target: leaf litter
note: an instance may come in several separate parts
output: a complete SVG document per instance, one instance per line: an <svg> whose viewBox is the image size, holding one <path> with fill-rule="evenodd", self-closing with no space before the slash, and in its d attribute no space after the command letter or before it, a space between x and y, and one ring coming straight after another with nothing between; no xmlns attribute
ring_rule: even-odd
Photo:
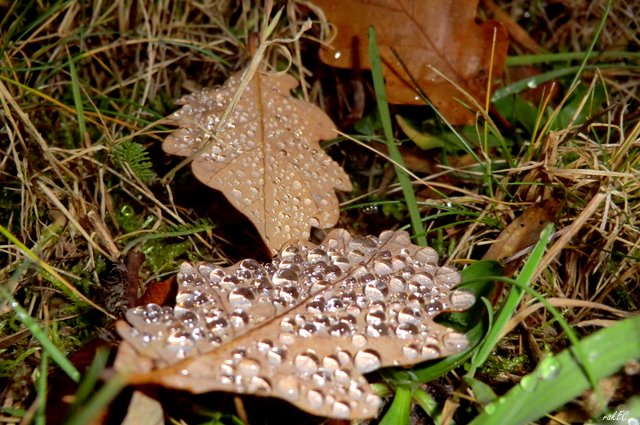
<svg viewBox="0 0 640 425"><path fill-rule="evenodd" d="M476 300L471 293L455 288L460 282L460 274L454 268L438 266L438 255L434 249L413 245L405 231L385 231L378 237L352 237L346 230L334 229L319 246L306 241L288 244L272 262L261 265L251 258L225 269L208 263L183 263L177 277L179 288L174 308L152 304L131 309L116 328L123 338L115 364L115 369L129 375L129 382L136 384L152 383L199 393L217 390L281 398L312 414L343 419L369 418L377 415L382 402L362 375L382 367L409 365L458 353L468 347L467 336L433 321L442 311L459 311L469 308Z"/></svg>
<svg viewBox="0 0 640 425"><path fill-rule="evenodd" d="M338 137L334 123L321 109L311 103L291 97L290 91L299 84L291 75L256 72L235 107L224 129L217 129L224 111L239 87L243 75L242 71L232 75L220 88L207 88L189 95L178 101L184 106L168 118L170 122L181 127L165 139L162 147L167 153L189 157L198 151L192 163L193 174L207 186L220 190L230 202L252 222L273 254L291 239L309 239L311 227L326 228L334 226L339 218L338 200L333 189L350 191L352 187L348 175L320 147L318 140Z"/></svg>
<svg viewBox="0 0 640 425"><path fill-rule="evenodd" d="M372 25L376 27L388 95L390 103L422 105L424 101L417 93L413 80L452 125L472 125L475 121L475 114L460 102L470 103L454 84L465 90L480 104L484 104L489 76L492 80L501 76L506 57L508 45L508 37L503 25L495 21L474 22L478 0L458 0L445 2L438 0L358 0L347 3L332 0L313 0L317 5L323 8L328 20L336 27L337 33L330 46L320 51L322 61L332 66L351 69L369 68L367 29ZM445 75L455 84L447 81Z"/></svg>

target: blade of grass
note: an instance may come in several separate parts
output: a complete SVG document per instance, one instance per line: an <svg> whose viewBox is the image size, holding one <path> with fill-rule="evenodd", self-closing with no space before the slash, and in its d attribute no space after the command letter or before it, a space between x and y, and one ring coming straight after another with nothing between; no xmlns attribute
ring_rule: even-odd
<svg viewBox="0 0 640 425"><path fill-rule="evenodd" d="M369 53L376 100L381 121L386 141L390 156L399 165L394 165L397 177L402 189L409 215L413 231L417 244L423 246L427 245L426 238L413 188L408 175L404 170L404 161L393 138L391 116L389 110L379 50L378 48L375 28L371 26L368 31L369 43Z"/></svg>
<svg viewBox="0 0 640 425"><path fill-rule="evenodd" d="M83 146L83 139L86 133L86 126L84 108L80 91L80 82L75 64L71 57L70 53L67 51L69 58L68 62L71 79L71 86L74 102L78 124L79 136L78 146Z"/></svg>
<svg viewBox="0 0 640 425"><path fill-rule="evenodd" d="M528 55L508 56L505 62L506 66L517 66L538 64L543 63L562 62L587 58L588 59L596 58L605 59L631 59L640 60L640 53L625 51L591 51L588 55L587 52L572 52L550 53Z"/></svg>
<svg viewBox="0 0 640 425"><path fill-rule="evenodd" d="M524 293L520 286L514 286L511 290L506 300L499 311L494 317L493 325L489 331L485 340L473 357L471 365L467 375L472 378L477 368L485 362L490 355L500 338L502 330L515 311ZM542 258L545 249L552 235L553 229L551 225L546 227L541 234L539 242L536 245L518 277L517 281L523 286L528 286L538 263Z"/></svg>
<svg viewBox="0 0 640 425"><path fill-rule="evenodd" d="M492 97L493 102L528 89L536 87L548 81L551 81L569 75L586 70L607 69L611 69L620 68L621 66L617 64L604 64L602 65L595 65L575 66L557 69L553 70L520 80L499 89L495 91ZM626 65L623 68L637 71L640 67L636 66Z"/></svg>
<svg viewBox="0 0 640 425"><path fill-rule="evenodd" d="M472 421L471 425L515 424L533 421L558 408L576 397L592 385L583 372L583 365L576 359L572 349L566 349L560 353L541 362L533 372L525 377L505 395L490 405L477 417ZM623 320L607 328L601 330L583 339L580 343L589 361L594 367L595 379L600 380L614 373L630 360L640 358L640 316Z"/></svg>
<svg viewBox="0 0 640 425"><path fill-rule="evenodd" d="M40 259L37 255L21 242L0 224L0 233L19 248L24 254L37 264L78 298L94 308L100 311L114 321L116 318L101 307L96 304L85 296L65 279L54 269L45 262ZM10 296L11 294L2 286L3 292Z"/></svg>
<svg viewBox="0 0 640 425"><path fill-rule="evenodd" d="M540 294L528 286L535 275L543 256L545 248L552 236L553 226L549 225L542 232L539 240L518 277L515 281L505 278L497 278L497 280L513 284L512 289L500 310L484 341L473 357L467 375L472 378L479 366L484 363L501 337L504 327L515 311L524 292L530 294L543 304L562 328L573 345L571 349L583 372L600 400L601 392L598 386L590 359L585 353L576 334L560 313Z"/></svg>
<svg viewBox="0 0 640 425"><path fill-rule="evenodd" d="M413 393L413 399L425 412L429 417L433 417L436 413L439 407L437 401L433 399L431 395L427 393L421 388L416 388Z"/></svg>
<svg viewBox="0 0 640 425"><path fill-rule="evenodd" d="M47 351L43 350L41 354L40 376L38 377L37 386L37 391L39 403L36 414L35 421L35 425L45 425L46 423L47 388L49 359Z"/></svg>
<svg viewBox="0 0 640 425"><path fill-rule="evenodd" d="M97 350L94 358L90 366L86 372L84 378L77 389L71 411L77 411L86 401L100 378L100 374L107 364L109 356L109 350L103 347L102 347Z"/></svg>
<svg viewBox="0 0 640 425"><path fill-rule="evenodd" d="M590 45L586 52L577 72L576 73L568 91L571 92L580 80L582 72L584 69L591 53L592 53L596 43L603 29L608 16L611 10L612 0L609 0L593 37Z"/></svg>
<svg viewBox="0 0 640 425"><path fill-rule="evenodd" d="M6 289L3 285L0 285L0 297L6 299L14 311L19 321L27 328L40 344L43 350L47 352L55 363L59 365L64 372L75 382L79 382L80 374L76 368L48 337L46 332L41 329L39 325L17 301L13 297Z"/></svg>
<svg viewBox="0 0 640 425"><path fill-rule="evenodd" d="M395 388L395 395L392 403L389 409L380 422L380 425L410 425L410 415L412 392L411 388L404 386L399 386Z"/></svg>
<svg viewBox="0 0 640 425"><path fill-rule="evenodd" d="M126 385L126 378L118 374L110 378L105 384L81 409L66 422L66 425L83 425L91 423L100 413L120 392Z"/></svg>

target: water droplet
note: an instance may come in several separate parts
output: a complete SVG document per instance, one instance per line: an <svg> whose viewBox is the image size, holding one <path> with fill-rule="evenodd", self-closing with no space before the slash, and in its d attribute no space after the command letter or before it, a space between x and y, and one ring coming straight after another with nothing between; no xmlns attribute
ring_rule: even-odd
<svg viewBox="0 0 640 425"><path fill-rule="evenodd" d="M330 355L322 359L322 367L326 370L333 373L334 372L340 367L340 360L338 360L338 356L334 355Z"/></svg>
<svg viewBox="0 0 640 425"><path fill-rule="evenodd" d="M268 363L273 366L278 367L282 365L282 363L286 356L286 351L282 348L278 347L274 347L269 351L268 351L266 355Z"/></svg>
<svg viewBox="0 0 640 425"><path fill-rule="evenodd" d="M299 293L295 285L285 285L279 292L280 297L281 297L289 304L291 304L295 302L299 296Z"/></svg>
<svg viewBox="0 0 640 425"><path fill-rule="evenodd" d="M533 392L537 386L537 380L536 376L528 375L521 378L520 385L524 390L529 392Z"/></svg>
<svg viewBox="0 0 640 425"><path fill-rule="evenodd" d="M388 293L387 285L380 281L376 280L375 281L367 283L364 289L364 296L371 301L380 301L384 299Z"/></svg>
<svg viewBox="0 0 640 425"><path fill-rule="evenodd" d="M308 252L307 257L308 261L312 262L313 263L319 262L321 261L326 262L330 259L329 258L326 252L321 248L316 248Z"/></svg>
<svg viewBox="0 0 640 425"><path fill-rule="evenodd" d="M484 407L484 412L489 415L493 415L496 411L496 405L495 403L491 403Z"/></svg>
<svg viewBox="0 0 640 425"><path fill-rule="evenodd" d="M324 396L321 391L317 390L310 390L307 394L307 400L309 404L313 409L317 409L321 408L324 403Z"/></svg>
<svg viewBox="0 0 640 425"><path fill-rule="evenodd" d="M461 278L459 273L454 269L447 267L442 267L438 269L434 278L434 282L439 286L443 286L447 288L452 288L461 282Z"/></svg>
<svg viewBox="0 0 640 425"><path fill-rule="evenodd" d="M403 356L408 359L412 360L419 356L417 355L419 354L418 347L414 344L405 345L402 349Z"/></svg>
<svg viewBox="0 0 640 425"><path fill-rule="evenodd" d="M236 310L230 316L230 321L233 327L238 328L239 328L243 327L249 323L249 319L248 315L244 311Z"/></svg>
<svg viewBox="0 0 640 425"><path fill-rule="evenodd" d="M278 339L280 343L287 345L291 345L295 342L296 338L295 334L290 332L283 332L278 335Z"/></svg>
<svg viewBox="0 0 640 425"><path fill-rule="evenodd" d="M339 350L336 354L341 366L345 366L351 362L351 356L349 352L344 350Z"/></svg>
<svg viewBox="0 0 640 425"><path fill-rule="evenodd" d="M180 349L184 349L189 350L193 348L195 344L194 340L191 338L191 334L182 328L178 328L172 332L167 337L167 343L175 347L179 347Z"/></svg>
<svg viewBox="0 0 640 425"><path fill-rule="evenodd" d="M469 345L468 340L465 335L460 333L454 332L450 332L443 337L444 350L456 353L465 349Z"/></svg>
<svg viewBox="0 0 640 425"><path fill-rule="evenodd" d="M463 290L456 290L452 292L450 297L451 307L456 310L465 310L469 308L474 305L475 301L475 296L471 293L467 291Z"/></svg>
<svg viewBox="0 0 640 425"><path fill-rule="evenodd" d="M345 336L351 333L351 328L347 323L343 322L340 322L328 328L328 332L333 336L338 337Z"/></svg>
<svg viewBox="0 0 640 425"><path fill-rule="evenodd" d="M373 325L379 325L385 322L386 318L385 313L382 311L370 311L366 316L365 318L367 323Z"/></svg>
<svg viewBox="0 0 640 425"><path fill-rule="evenodd" d="M250 379L248 386L248 392L255 394L269 394L271 391L271 385L268 379L264 377L259 376L255 376Z"/></svg>
<svg viewBox="0 0 640 425"><path fill-rule="evenodd" d="M338 418L343 419L348 419L351 413L351 408L346 403L337 401L336 400L331 407L332 416Z"/></svg>
<svg viewBox="0 0 640 425"><path fill-rule="evenodd" d="M393 268L392 264L390 260L383 259L379 259L374 261L373 266L373 271L379 276L384 276L392 273L393 272Z"/></svg>
<svg viewBox="0 0 640 425"><path fill-rule="evenodd" d="M401 338L402 339L410 339L418 335L418 329L415 325L411 324L402 324L398 326L397 325L395 332L397 337Z"/></svg>
<svg viewBox="0 0 640 425"><path fill-rule="evenodd" d="M220 287L225 290L233 290L239 284L239 280L236 276L232 275L225 275L220 281Z"/></svg>
<svg viewBox="0 0 640 425"><path fill-rule="evenodd" d="M261 367L260 363L256 360L251 358L244 358L239 361L236 367L237 372L241 375L247 377L253 377L257 376L260 372Z"/></svg>
<svg viewBox="0 0 640 425"><path fill-rule="evenodd" d="M274 275L272 280L273 284L277 286L290 285L295 285L298 280L298 275L294 270L290 269L281 269Z"/></svg>
<svg viewBox="0 0 640 425"><path fill-rule="evenodd" d="M338 312L344 309L344 304L340 298L335 297L329 299L326 304L326 310L332 313Z"/></svg>
<svg viewBox="0 0 640 425"><path fill-rule="evenodd" d="M299 328L298 333L299 336L306 338L312 337L314 333L316 333L318 329L317 328L313 323L307 323L305 324Z"/></svg>
<svg viewBox="0 0 640 425"><path fill-rule="evenodd" d="M360 348L366 346L368 341L366 337L363 334L357 333L352 336L352 343L356 348Z"/></svg>
<svg viewBox="0 0 640 425"><path fill-rule="evenodd" d="M425 360L429 360L434 359L440 357L441 353L440 348L436 345L428 344L423 347L421 351L421 357Z"/></svg>
<svg viewBox="0 0 640 425"><path fill-rule="evenodd" d="M531 89L533 89L537 88L538 85L535 79L530 79L527 83L527 87Z"/></svg>
<svg viewBox="0 0 640 425"><path fill-rule="evenodd" d="M362 373L367 373L377 369L380 367L381 363L380 355L374 350L366 349L368 350L362 350L357 353L354 358L354 363L356 370Z"/></svg>
<svg viewBox="0 0 640 425"><path fill-rule="evenodd" d="M550 380L556 378L560 372L561 365L559 361L554 357L547 357L541 361L536 370L536 375L544 380Z"/></svg>
<svg viewBox="0 0 640 425"><path fill-rule="evenodd" d="M425 264L431 264L435 265L439 262L439 257L437 253L432 247L426 247L421 249L414 254L414 258L419 261Z"/></svg>
<svg viewBox="0 0 640 425"><path fill-rule="evenodd" d="M421 314L420 310L408 307L406 307L399 312L397 316L397 320L399 324L406 324L419 325L421 322Z"/></svg>
<svg viewBox="0 0 640 425"><path fill-rule="evenodd" d="M366 330L366 334L369 336L374 337L378 337L385 336L389 334L389 331L387 325L383 323L379 323L381 324L372 324L367 326Z"/></svg>
<svg viewBox="0 0 640 425"><path fill-rule="evenodd" d="M316 372L318 368L318 359L313 353L306 353L298 354L294 360L294 365L297 372L305 376L310 375Z"/></svg>
<svg viewBox="0 0 640 425"><path fill-rule="evenodd" d="M245 259L240 262L239 267L250 271L256 271L260 269L260 265L259 264L256 260L252 259Z"/></svg>
<svg viewBox="0 0 640 425"><path fill-rule="evenodd" d="M298 380L298 378L292 375L278 375L278 379L275 383L275 393L284 398L290 400L295 401L299 399L300 395L300 386Z"/></svg>
<svg viewBox="0 0 640 425"><path fill-rule="evenodd" d="M362 399L364 392L363 388L356 382L354 381L353 380L349 386L348 393L349 398L356 401Z"/></svg>
<svg viewBox="0 0 640 425"><path fill-rule="evenodd" d="M305 308L307 312L316 314L320 314L324 312L325 306L325 302L323 298L317 297L308 303Z"/></svg>
<svg viewBox="0 0 640 425"><path fill-rule="evenodd" d="M224 362L220 364L220 374L223 376L231 376L235 375L235 369L232 364L228 362Z"/></svg>
<svg viewBox="0 0 640 425"><path fill-rule="evenodd" d="M228 300L232 307L240 309L247 309L251 307L252 303L255 299L255 296L252 291L248 288L236 288L230 292L228 296Z"/></svg>
<svg viewBox="0 0 640 425"><path fill-rule="evenodd" d="M433 282L430 276L427 275L423 273L416 273L412 275L410 275L409 281L418 285L421 287L424 287L429 288L433 286Z"/></svg>
<svg viewBox="0 0 640 425"><path fill-rule="evenodd" d="M273 348L274 345L272 340L267 339L261 340L263 341L258 342L257 347L260 352L266 353Z"/></svg>
<svg viewBox="0 0 640 425"><path fill-rule="evenodd" d="M321 370L317 372L316 372L312 375L311 380L314 385L318 387L322 387L326 385L330 380L330 376L329 375L326 371Z"/></svg>
<svg viewBox="0 0 640 425"><path fill-rule="evenodd" d="M345 369L339 369L334 372L334 377L335 381L342 384L346 384L350 382L351 380L351 374L349 370Z"/></svg>

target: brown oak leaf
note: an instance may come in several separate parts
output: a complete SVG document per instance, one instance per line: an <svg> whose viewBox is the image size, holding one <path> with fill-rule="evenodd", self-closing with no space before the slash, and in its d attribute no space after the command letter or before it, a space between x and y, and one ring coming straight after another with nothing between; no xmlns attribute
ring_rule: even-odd
<svg viewBox="0 0 640 425"><path fill-rule="evenodd" d="M475 22L478 0L349 0L312 0L326 12L328 20L338 29L330 48L321 49L320 57L328 65L345 68L370 68L368 53L367 28L372 25L376 28L389 102L403 104L424 104L423 100L419 97L409 76L402 66L400 60L404 63L420 88L445 117L454 125L473 124L475 116L456 99L462 99L465 104L470 104L457 89L435 72L435 68L484 104L491 60L492 45L495 33L495 46L493 58L492 77L497 78L502 74L508 46L508 36L501 24L495 21ZM392 51L392 47L397 52L400 61Z"/></svg>
<svg viewBox="0 0 640 425"><path fill-rule="evenodd" d="M192 169L195 176L208 186L220 190L233 205L251 220L267 245L274 253L288 241L294 239L308 239L311 227L327 228L335 225L339 216L338 201L333 188L350 192L351 184L347 175L320 147L318 140L336 138L335 125L325 113L315 105L292 97L290 91L299 84L292 76L285 74L268 74L257 72L241 96L225 128L214 132L226 107L238 89L242 76L241 71L228 79L221 87L204 89L181 99L182 108L169 117L169 121L181 127L165 139L162 149L171 154L189 156L207 144L205 150L192 161Z"/></svg>
<svg viewBox="0 0 640 425"><path fill-rule="evenodd" d="M261 264L248 258L227 269L204 263L182 265L177 277L179 291L174 308L151 304L128 310L127 322L119 321L116 328L123 338L115 363L116 370L127 374L130 384L153 383L194 392L222 391L279 397L312 414L345 419L369 418L378 415L382 402L362 375L382 367L408 365L457 353L469 346L466 336L435 322L434 317L444 311L461 311L475 304L474 295L454 287L460 282L460 275L455 269L438 266L438 254L431 248L412 245L408 233L387 231L378 236L352 237L346 230L336 229L318 246L306 241L288 244L271 263Z"/></svg>

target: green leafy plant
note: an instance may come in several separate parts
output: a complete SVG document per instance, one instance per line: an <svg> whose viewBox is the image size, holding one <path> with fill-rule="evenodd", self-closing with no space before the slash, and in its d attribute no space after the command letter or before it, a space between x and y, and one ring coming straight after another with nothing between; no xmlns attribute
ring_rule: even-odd
<svg viewBox="0 0 640 425"><path fill-rule="evenodd" d="M125 140L115 146L112 151L114 156L119 164L123 167L125 163L135 175L143 182L148 183L157 177L147 151L141 144L133 141Z"/></svg>

